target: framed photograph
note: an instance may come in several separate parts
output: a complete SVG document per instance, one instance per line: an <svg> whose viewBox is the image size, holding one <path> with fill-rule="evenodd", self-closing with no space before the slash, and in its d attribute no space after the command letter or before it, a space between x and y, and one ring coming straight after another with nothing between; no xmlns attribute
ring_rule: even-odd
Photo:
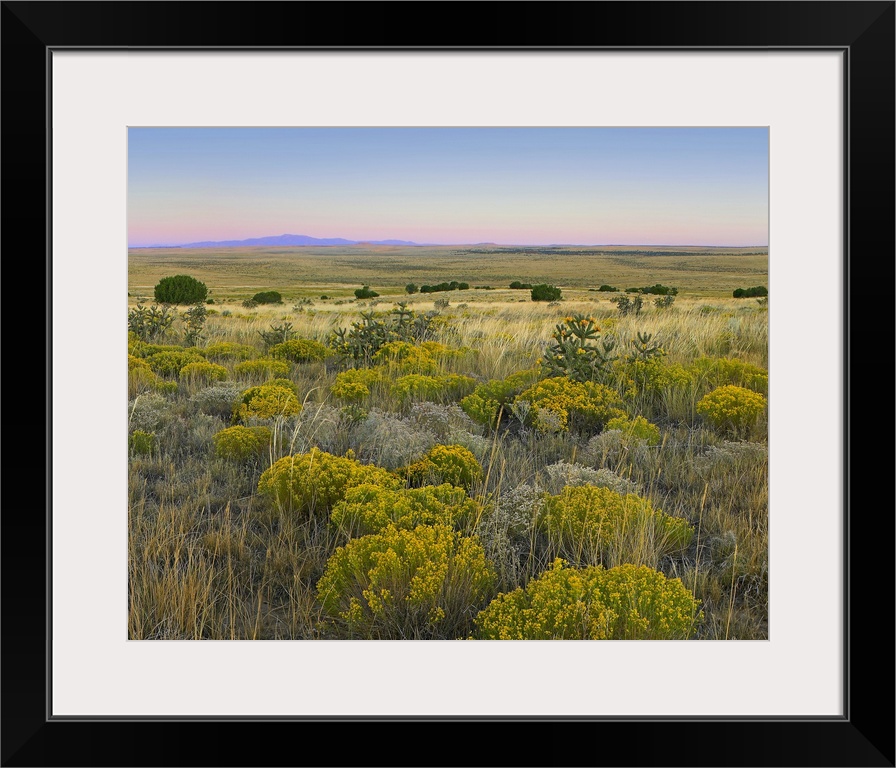
<svg viewBox="0 0 896 768"><path fill-rule="evenodd" d="M277 753L233 737L235 727L305 725L302 733L338 735L332 747L298 764L855 765L894 766L893 656L877 651L892 605L892 516L864 503L851 473L860 462L852 403L853 338L875 336L875 288L894 254L894 2L532 4L516 5L531 42L346 45L311 39L308 17L325 30L345 15L345 4L245 3L206 4L5 2L2 9L6 252L46 229L46 516L5 515L4 765L277 764ZM689 310L669 275L694 274L694 247L714 245L711 232L689 242L673 234L729 205L740 227L705 281L764 313L767 350L760 362L744 356L735 379L701 350L703 390L678 407L720 433L699 451L655 470L728 485L731 519L718 519L693 563L664 550L598 543L587 557L563 537L539 539L539 561L609 573L617 562L675 566L694 593L705 563L719 584L699 583L708 623L662 634L642 615L643 643L632 630L547 643L532 628L487 644L506 612L448 631L443 602L421 623L385 630L367 588L330 611L326 626L282 613L273 589L241 603L224 598L230 616L198 616L202 600L185 601L176 622L134 608L134 583L148 602L166 583L144 569L163 558L182 595L194 557L238 567L240 546L263 552L264 582L300 577L280 514L288 506L312 517L325 492L310 475L291 485L276 478L277 457L328 455L326 481L374 464L402 474L404 486L376 490L397 537L409 535L396 510L454 510L432 487L445 484L469 493L458 507L501 509L501 495L487 497L490 454L502 452L508 484L541 493L539 521L575 506L578 491L641 498L649 473L610 476L596 454L647 449L655 428L672 441L669 387L661 411L647 405L648 384L631 374L639 405L559 406L528 379L502 401L494 392L531 364L565 366L561 378L594 398L602 365L595 343L630 327L637 298L660 331L673 332L661 313L675 309L743 340L744 311L710 298ZM438 199L458 219L482 199L480 220L520 221L495 205L534 206L526 236L483 225L453 239L433 227L434 214L401 199L420 227L390 233L390 186L354 172L381 156L416 159L393 174L422 185L418 169L439 157L447 187L458 182L448 165L484 165L518 139L530 168L545 160L544 137L555 153L542 167L539 195L489 198L487 177ZM238 184L258 188L259 226L282 224L274 212L297 174L307 174L304 207L352 179L370 217L360 229L321 206L313 237L339 237L381 264L295 242L242 243L280 230L151 229L152 216L194 224L236 166L199 162L201 154L246 165ZM632 136L673 135L677 154L642 157L642 177L681 194L656 213L657 233L638 242L624 232L632 172L603 194L607 237L537 231L536 205L558 223L576 206L574 179L623 157ZM353 320L399 304L419 326L498 310L508 345L523 332L511 310L521 289L540 354L504 367L469 362L499 336L481 323L455 346L395 335L372 349ZM295 278L269 308L267 295L288 280L232 277L182 305L164 294L166 266L201 277L225 272L201 246L307 248L326 284ZM194 441L199 430L238 490L250 474L252 487L226 504L208 501L207 515L246 515L246 539L236 541L231 527L178 528L177 497L196 493L185 466L166 467L154 439ZM409 722L440 740L460 724L518 726L471 762L469 747L445 747L438 758L338 734L336 728L371 730ZM575 249L597 241L606 264L625 261L611 245L636 245L645 280L599 287L569 274L549 285L539 261L580 258ZM344 491L332 503L342 524L312 566L336 583L336 547L387 535L370 529L372 496ZM220 340L222 355L182 359L146 330L150 303L169 306L178 333ZM408 10L506 11L507 5L352 4L352 30L388 28ZM180 388L182 434L149 423L165 416L133 407L134 369L144 385ZM334 419L350 419L355 431L304 444L300 413L310 410L315 383L326 382ZM154 482L157 520L172 515L152 557L135 558L133 510ZM656 518L681 550L694 544L672 535L698 519L655 476L650 490L673 514ZM504 588L531 588L547 570L492 544L490 563L502 552ZM265 431L268 500L243 503L260 481L244 443ZM762 401L762 413L719 416L708 394L734 385L741 410ZM758 198L734 157L756 138L762 150ZM717 274L733 258L748 259L757 284L727 284ZM538 473L512 467L515 444L543 444ZM288 421L265 421L272 396L304 398ZM701 162L714 165L716 199L690 195ZM595 161L588 154L598 132L628 137ZM363 363L328 367L302 339ZM478 426L408 429L409 423L450 416ZM212 413L226 395L212 378L238 383L224 421ZM447 445L466 461L460 475L432 452ZM234 589L238 576L194 584L196 592ZM452 246L423 256L395 239ZM458 12L445 23L463 41L470 21ZM314 154L311 164L294 165L295 137ZM245 136L262 134L265 154L249 157ZM472 279L442 267L450 258L465 260ZM403 344L431 356L409 368ZM278 431L288 424L292 445L277 455ZM567 355L586 324L604 325ZM614 447L592 438L609 432L631 442ZM732 459L720 477L698 463ZM757 495L764 493L766 519L753 523ZM518 443L498 444L502 418ZM493 306L481 297L509 276ZM121 357L128 342L135 353L127 378ZM181 534L198 542L196 552L178 549ZM573 434L589 418L601 422L590 434ZM569 155L556 150L573 135L581 139ZM265 529L281 538L247 543ZM242 313L249 331L228 331ZM233 135L245 150L221 151ZM651 338L634 335L649 359ZM112 734L127 728L130 748ZM438 385L439 397L414 397ZM744 550L755 561L738 571ZM532 570L514 583L513 568Z"/></svg>

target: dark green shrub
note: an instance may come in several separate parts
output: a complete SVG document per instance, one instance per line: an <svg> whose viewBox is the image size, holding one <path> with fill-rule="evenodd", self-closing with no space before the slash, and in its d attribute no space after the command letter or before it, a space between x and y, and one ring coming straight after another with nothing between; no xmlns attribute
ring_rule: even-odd
<svg viewBox="0 0 896 768"><path fill-rule="evenodd" d="M531 292L531 297L532 301L559 301L563 292L554 286L545 284L540 284L532 287Z"/></svg>
<svg viewBox="0 0 896 768"><path fill-rule="evenodd" d="M469 289L469 284L465 282L452 281L450 282L444 282L433 285L423 285L419 288L421 293L430 293L459 290L465 290Z"/></svg>
<svg viewBox="0 0 896 768"><path fill-rule="evenodd" d="M658 283L651 286L629 288L625 289L627 293L638 293L658 295L664 296L669 295L675 296L678 292L678 288L664 286Z"/></svg>
<svg viewBox="0 0 896 768"><path fill-rule="evenodd" d="M534 285L527 283L523 283L519 281L513 281L509 286L509 288L514 289L532 289Z"/></svg>
<svg viewBox="0 0 896 768"><path fill-rule="evenodd" d="M376 298L380 294L370 289L369 286L363 286L363 287L354 291L354 295L355 295L357 299L363 299Z"/></svg>
<svg viewBox="0 0 896 768"><path fill-rule="evenodd" d="M171 304L196 304L205 301L208 295L208 290L205 284L188 275L176 275L164 278L155 286L154 293L156 302Z"/></svg>
<svg viewBox="0 0 896 768"><path fill-rule="evenodd" d="M600 292L618 292L620 288L614 287L606 284L602 284L597 290Z"/></svg>
<svg viewBox="0 0 896 768"><path fill-rule="evenodd" d="M252 297L252 301L256 302L256 304L279 304L283 303L281 293L274 291L258 292Z"/></svg>
<svg viewBox="0 0 896 768"><path fill-rule="evenodd" d="M418 287L414 283L410 283L405 286L406 293L410 294L414 294L418 292Z"/></svg>
<svg viewBox="0 0 896 768"><path fill-rule="evenodd" d="M764 297L768 295L768 289L764 286L755 286L750 288L744 289L740 288L733 291L733 298L759 297Z"/></svg>

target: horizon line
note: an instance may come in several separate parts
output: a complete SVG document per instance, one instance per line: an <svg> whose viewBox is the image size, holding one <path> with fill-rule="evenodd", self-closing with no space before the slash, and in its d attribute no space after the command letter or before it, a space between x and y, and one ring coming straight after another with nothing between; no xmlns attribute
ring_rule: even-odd
<svg viewBox="0 0 896 768"><path fill-rule="evenodd" d="M355 240L350 242L334 244L318 243L288 245L274 244L218 245L217 241L196 241L209 243L206 245L199 245L191 243L140 245L128 244L127 249L152 249L175 248L194 249L214 247L229 248L254 247L258 248L275 247L307 248L312 247L328 248L379 245L389 247L431 247L484 246L515 247L585 247L594 248L607 247L704 248L768 248L769 244L755 244L737 245L714 243L707 244L693 243L646 243L640 242L618 243L575 243L571 242L525 243L485 241L475 242L432 242L420 243L409 241L402 243L387 243L380 240ZM317 238L322 240L335 238ZM262 238L245 238L249 240ZM229 241L218 241L222 243Z"/></svg>

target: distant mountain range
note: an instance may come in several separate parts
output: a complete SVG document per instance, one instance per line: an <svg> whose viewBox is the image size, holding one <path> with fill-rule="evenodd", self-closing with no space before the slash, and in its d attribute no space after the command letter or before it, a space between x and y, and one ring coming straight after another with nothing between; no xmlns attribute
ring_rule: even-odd
<svg viewBox="0 0 896 768"><path fill-rule="evenodd" d="M194 242L177 246L183 248L226 247L255 246L313 246L348 245L364 244L379 245L419 245L415 242L395 239L374 241L370 240L351 240L340 238L316 238L304 235L285 234L277 236L271 236L241 240L209 241Z"/></svg>

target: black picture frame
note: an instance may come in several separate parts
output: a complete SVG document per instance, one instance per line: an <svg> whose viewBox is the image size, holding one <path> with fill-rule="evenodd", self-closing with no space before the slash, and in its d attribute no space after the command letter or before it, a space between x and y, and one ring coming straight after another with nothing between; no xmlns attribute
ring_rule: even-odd
<svg viewBox="0 0 896 768"><path fill-rule="evenodd" d="M34 301L39 278L46 286L46 428L27 451L20 444L7 453L17 488L40 455L46 469L28 487L47 487L45 515L34 501L8 503L3 520L2 766L287 765L894 766L893 563L893 517L879 495L866 500L870 483L863 475L851 481L864 456L858 427L868 422L868 392L865 382L853 416L852 360L880 386L879 372L892 363L886 351L867 358L863 347L884 299L871 292L892 284L894 245L894 2L804 2L313 3L285 2L2 2L2 142L3 242L8 260L28 259L28 292L18 280L7 280L7 318L29 313L28 331L7 322L7 360L35 359ZM48 216L51 52L59 48L121 49L146 47L198 49L268 48L573 49L838 49L844 52L847 98L845 107L844 348L844 463L845 557L844 716L836 718L427 718L168 718L52 718L48 712L49 599L51 402L50 334L51 240ZM438 17L437 32L427 23L418 43L408 46L401 21L410 13L420 19ZM7 386L9 413L21 410L21 389ZM421 735L429 749L418 751Z"/></svg>

